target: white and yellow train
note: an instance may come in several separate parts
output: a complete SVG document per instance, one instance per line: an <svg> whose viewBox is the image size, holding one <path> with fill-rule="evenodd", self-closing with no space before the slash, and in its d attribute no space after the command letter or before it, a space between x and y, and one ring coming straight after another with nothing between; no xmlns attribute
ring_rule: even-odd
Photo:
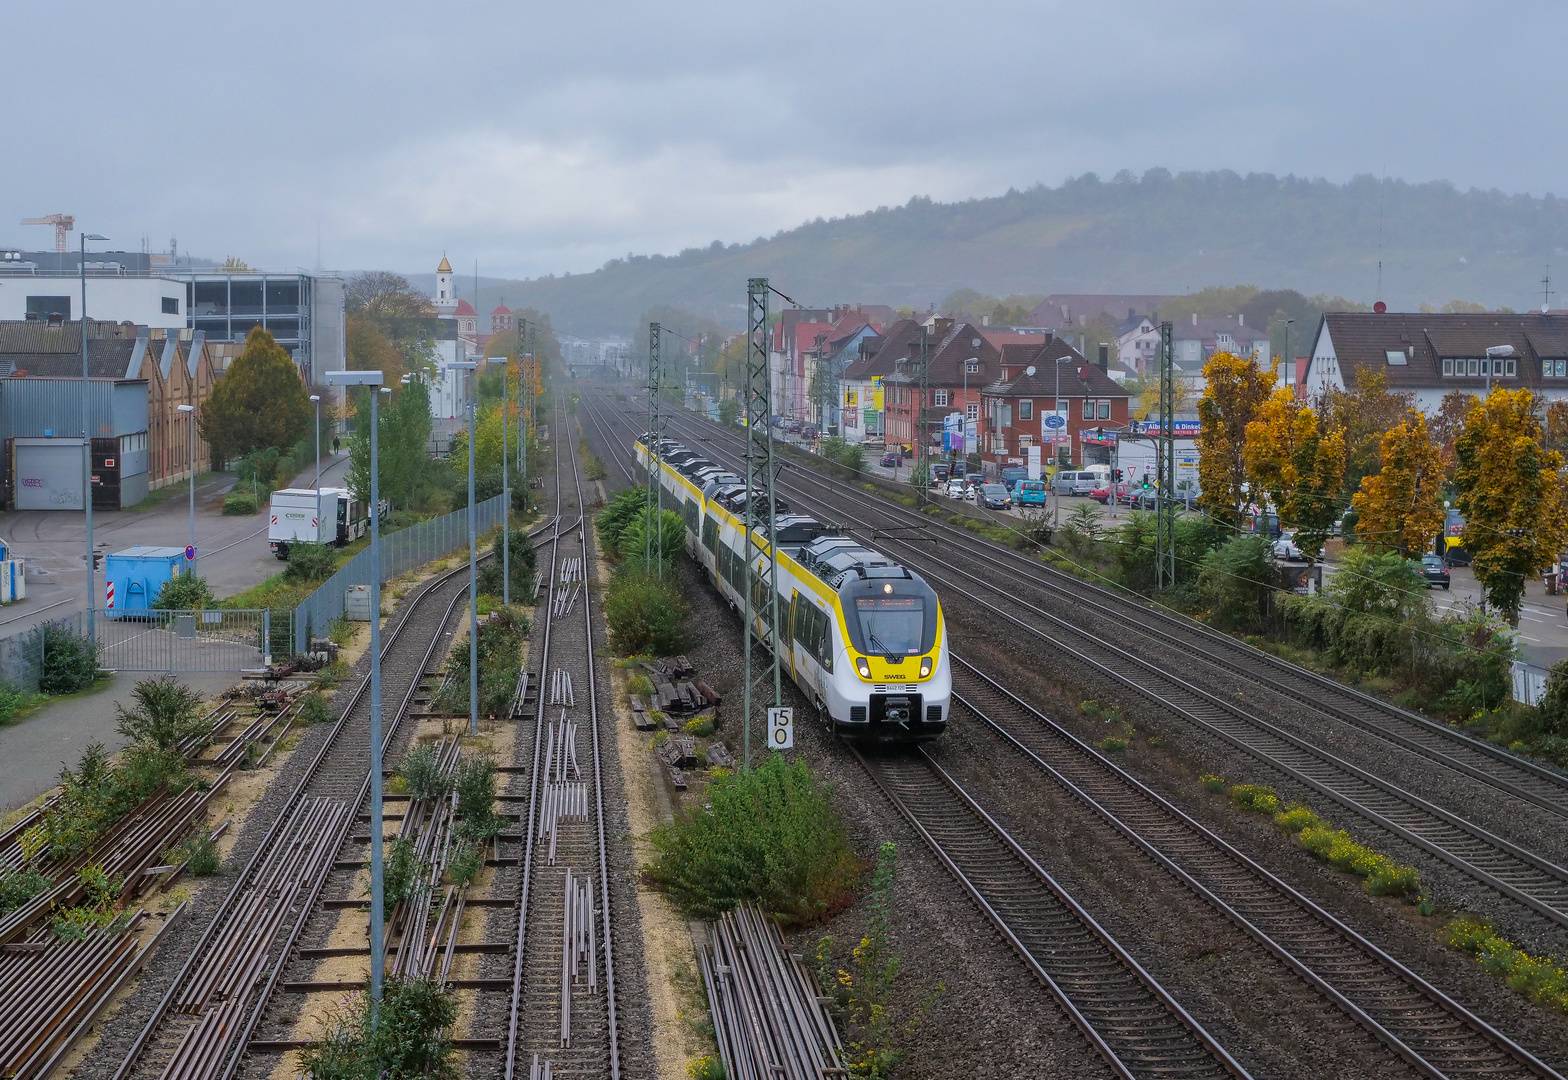
<svg viewBox="0 0 1568 1080"><path fill-rule="evenodd" d="M787 647L780 659L786 672L843 737L874 742L913 742L937 738L945 730L952 690L945 619L936 595L924 580L892 559L807 516L791 513L781 500L775 505L780 635ZM664 439L659 456L664 505L685 518L687 549L726 600L743 612L746 548L742 519L745 501L744 480L677 443ZM765 638L768 632L765 578L772 540L764 527L753 531L754 632ZM636 442L637 459L646 470L651 459L644 438Z"/></svg>

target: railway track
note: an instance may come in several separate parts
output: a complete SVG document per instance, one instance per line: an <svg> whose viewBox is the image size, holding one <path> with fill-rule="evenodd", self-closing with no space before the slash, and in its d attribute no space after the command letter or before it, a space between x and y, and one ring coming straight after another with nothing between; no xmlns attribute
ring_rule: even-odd
<svg viewBox="0 0 1568 1080"><path fill-rule="evenodd" d="M589 570L592 558L582 479L569 417L558 401L555 410L557 513L547 576L549 588L538 609L545 622L535 681L541 691L532 726L521 877L510 1008L506 1024L504 1076L536 1075L546 1067L554 1077L620 1077L620 1056L601 755L601 737ZM571 458L570 501L561 480L563 456Z"/></svg>
<svg viewBox="0 0 1568 1080"><path fill-rule="evenodd" d="M363 976L341 984L311 979L316 964L331 956L369 958L365 945L328 949L305 947L329 932L345 908L358 908L363 901L354 881L368 858L368 834L355 835L368 819L369 769L369 676L356 685L334 726L306 768L195 947L114 1074L116 1080L149 1077L231 1078L243 1071L272 1071L278 1054L303 1045L287 1036L296 1007L279 1003L308 993L357 989ZM382 700L392 703L382 742L383 761L391 763L410 737L409 718L430 686L443 647L467 591L467 566L460 566L426 581L392 618L382 650ZM467 980L458 985L503 994L511 988L504 980ZM472 1051L501 1050L498 1039L458 1040L459 1046ZM407 970L409 942L399 947L388 971ZM460 906L441 929L453 935ZM489 904L481 898L468 904L481 909Z"/></svg>
<svg viewBox="0 0 1568 1080"><path fill-rule="evenodd" d="M1568 870L1563 867L1282 728L1245 702L1220 696L1128 649L1104 640L1011 588L1011 572L998 583L996 574L979 573L899 533L879 533L873 525L849 528L919 571L950 602L973 604L1073 661L1124 686L1302 786L1350 810L1373 825L1422 850L1558 926L1568 926ZM780 487L805 508L814 507L826 517L863 521L869 508L895 524L908 519L878 501L803 469L781 475ZM710 454L738 461L727 432L677 416L675 423L706 443ZM950 530L967 558L975 542L964 530ZM1201 648L1181 643L1185 671ZM938 527L925 515L915 515L924 526Z"/></svg>
<svg viewBox="0 0 1568 1080"><path fill-rule="evenodd" d="M1119 832L1142 857L1152 860L1420 1073L1434 1078L1479 1075L1559 1076L1551 1068L1294 889L1251 860L967 662L954 657L955 695L961 710L992 729L1019 756ZM986 868L1012 840L974 835L991 819L928 755L892 766L901 772L889 783L877 771L891 766L862 759L902 811L1027 961L1029 944L1006 928L1003 912L987 901L977 881L997 881L999 896L1011 900L1028 894L1014 882L1023 874L1014 851L1014 866L994 879ZM972 878L961 862L978 852L982 870ZM901 800L899 785L908 785L921 795ZM1081 1027L1090 1019L1065 1007ZM1060 1000L1066 987L1046 981Z"/></svg>

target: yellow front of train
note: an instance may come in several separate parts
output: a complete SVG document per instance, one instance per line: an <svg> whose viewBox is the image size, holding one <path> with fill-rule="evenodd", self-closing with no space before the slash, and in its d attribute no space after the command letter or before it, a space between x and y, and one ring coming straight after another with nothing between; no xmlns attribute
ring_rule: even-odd
<svg viewBox="0 0 1568 1080"><path fill-rule="evenodd" d="M851 740L877 742L915 742L933 739L945 732L952 689L945 618L935 593L923 580L898 566L882 577L876 568L850 576L838 588L839 652L828 688L828 708L836 732Z"/></svg>

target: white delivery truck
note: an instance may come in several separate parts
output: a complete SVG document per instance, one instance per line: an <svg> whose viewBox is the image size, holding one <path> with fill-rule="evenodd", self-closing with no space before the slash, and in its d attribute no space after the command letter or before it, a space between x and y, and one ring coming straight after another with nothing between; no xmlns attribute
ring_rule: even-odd
<svg viewBox="0 0 1568 1080"><path fill-rule="evenodd" d="M364 536L368 528L368 518L364 504L356 499L344 488L280 489L272 494L269 515L269 546L277 558L286 560L290 544L313 544L342 546Z"/></svg>

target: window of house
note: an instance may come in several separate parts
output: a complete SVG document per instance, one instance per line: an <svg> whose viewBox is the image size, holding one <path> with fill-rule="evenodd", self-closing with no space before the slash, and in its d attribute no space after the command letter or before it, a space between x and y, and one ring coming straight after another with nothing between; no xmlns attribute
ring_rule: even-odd
<svg viewBox="0 0 1568 1080"><path fill-rule="evenodd" d="M966 372L969 374L977 374L979 371L979 362L978 358L968 358L966 361Z"/></svg>
<svg viewBox="0 0 1568 1080"><path fill-rule="evenodd" d="M1094 401L1090 399L1084 399L1082 407L1082 418L1086 420L1094 419Z"/></svg>
<svg viewBox="0 0 1568 1080"><path fill-rule="evenodd" d="M1018 442L1019 450L1024 451L1033 444L1033 437L1028 434L1020 434Z"/></svg>
<svg viewBox="0 0 1568 1080"><path fill-rule="evenodd" d="M934 392L934 405L940 407L946 407L949 403L949 391L943 389L939 389Z"/></svg>
<svg viewBox="0 0 1568 1080"><path fill-rule="evenodd" d="M1454 373L1454 362L1452 358L1445 358L1443 361L1443 376L1452 376Z"/></svg>
<svg viewBox="0 0 1568 1080"><path fill-rule="evenodd" d="M162 314L179 315L179 302L177 297L162 297Z"/></svg>
<svg viewBox="0 0 1568 1080"><path fill-rule="evenodd" d="M1403 349L1398 350L1386 350L1385 355L1387 364L1391 366L1403 366L1407 364L1407 355Z"/></svg>
<svg viewBox="0 0 1568 1080"><path fill-rule="evenodd" d="M1109 419L1111 412L1111 402L1108 400L1102 400L1097 403L1097 419Z"/></svg>
<svg viewBox="0 0 1568 1080"><path fill-rule="evenodd" d="M1020 420L1029 420L1033 419L1033 404L1032 400L1024 399L1019 402L1019 410L1018 415Z"/></svg>
<svg viewBox="0 0 1568 1080"><path fill-rule="evenodd" d="M1475 358L1471 358L1466 361L1467 365L1467 373L1472 376L1480 374L1479 359Z"/></svg>
<svg viewBox="0 0 1568 1080"><path fill-rule="evenodd" d="M1508 358L1505 363L1505 375L1509 377L1515 376L1517 371L1517 361L1513 358Z"/></svg>
<svg viewBox="0 0 1568 1080"><path fill-rule="evenodd" d="M979 415L979 405L975 403L966 404L966 420L971 421L978 421Z"/></svg>

